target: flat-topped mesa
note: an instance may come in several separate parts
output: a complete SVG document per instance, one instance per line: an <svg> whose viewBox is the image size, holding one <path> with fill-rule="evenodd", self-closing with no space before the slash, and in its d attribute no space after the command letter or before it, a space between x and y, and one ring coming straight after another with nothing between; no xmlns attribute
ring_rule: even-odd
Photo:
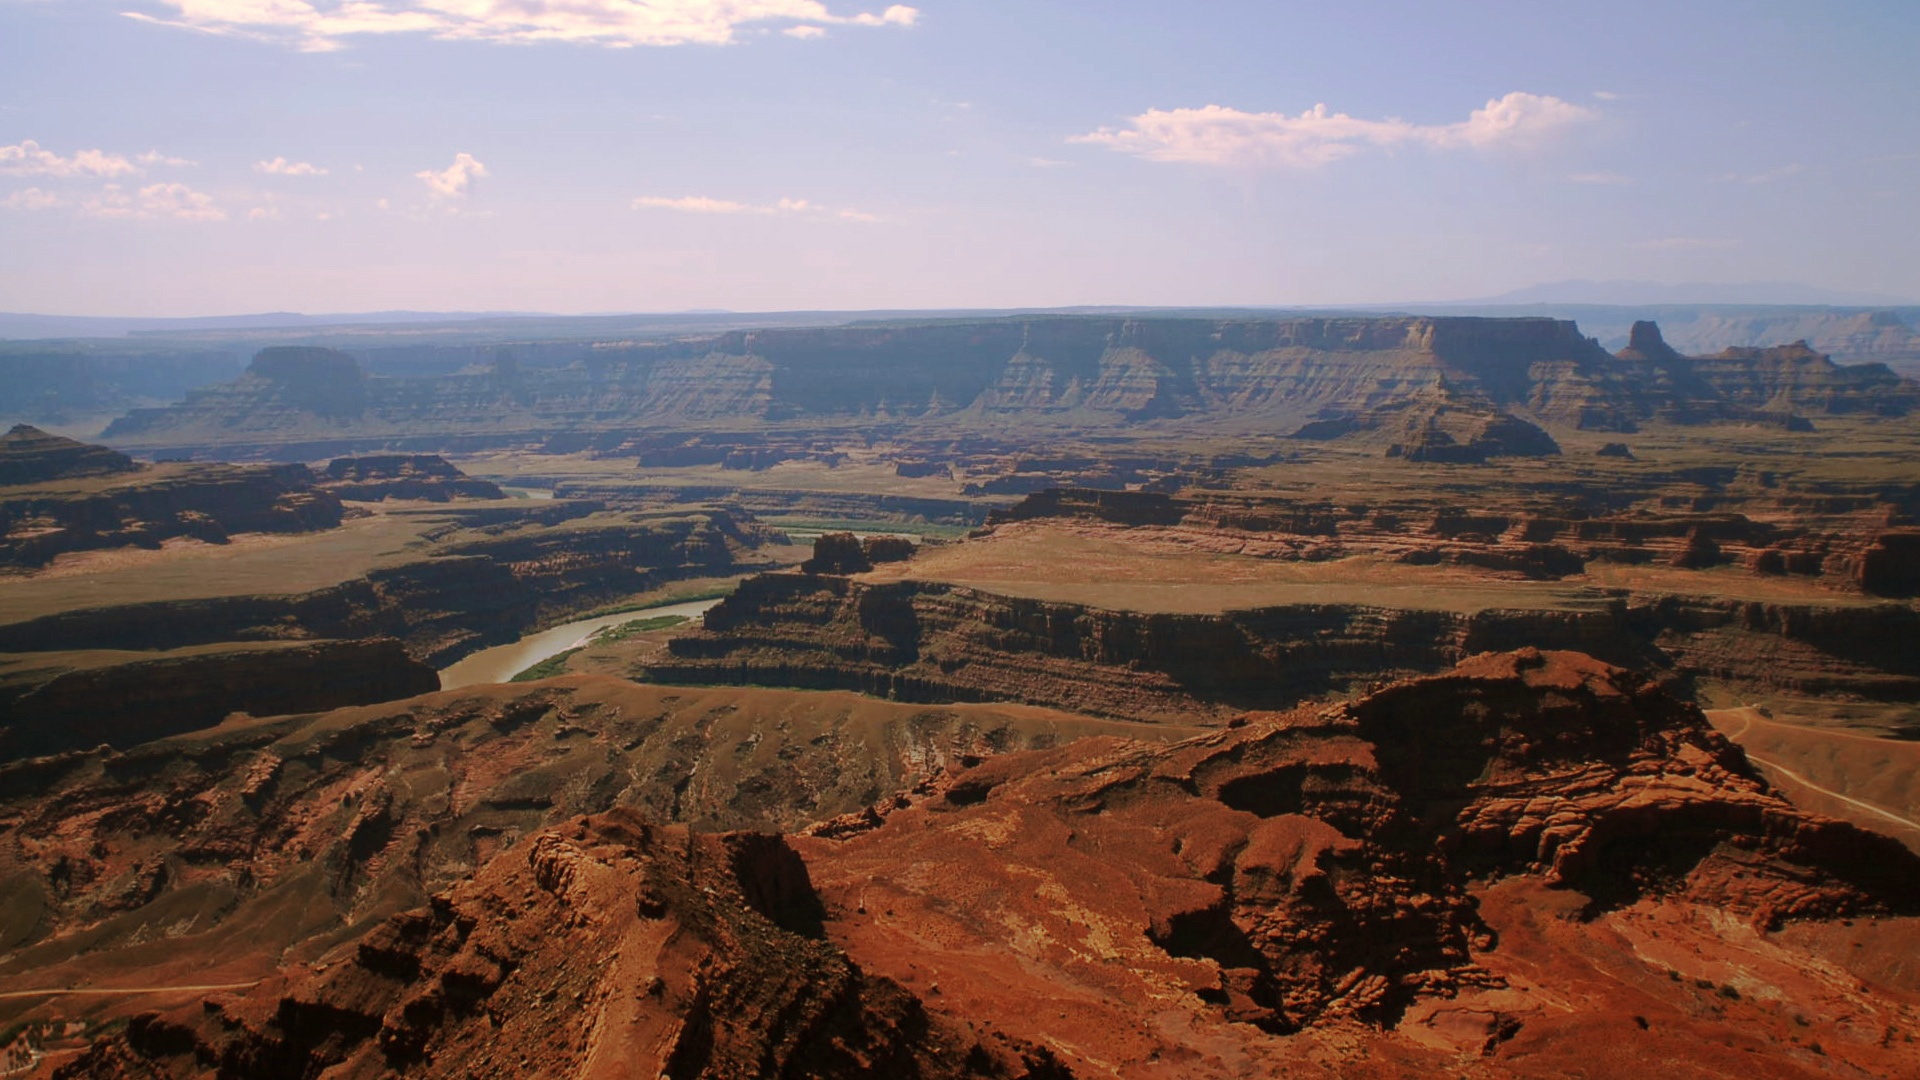
<svg viewBox="0 0 1920 1080"><path fill-rule="evenodd" d="M665 342L599 344L574 365L524 370L509 381L487 371L418 378L361 377L345 355L317 350L265 351L241 380L196 392L177 407L137 410L109 429L116 442L162 448L232 446L426 446L452 438L501 440L530 433L611 433L731 419L742 424L744 436L767 424L867 424L887 420L976 424L983 415L1088 431L1176 419L1265 432L1300 424L1328 407L1349 409L1431 393L1567 423L1622 423L1628 398L1615 386L1607 354L1569 322L1544 319L1392 318L1211 319L1048 316L909 324L745 331Z"/></svg>
<svg viewBox="0 0 1920 1080"><path fill-rule="evenodd" d="M56 480L112 475L137 471L140 467L129 456L110 449L51 434L29 425L19 424L0 437L0 486L30 484Z"/></svg>

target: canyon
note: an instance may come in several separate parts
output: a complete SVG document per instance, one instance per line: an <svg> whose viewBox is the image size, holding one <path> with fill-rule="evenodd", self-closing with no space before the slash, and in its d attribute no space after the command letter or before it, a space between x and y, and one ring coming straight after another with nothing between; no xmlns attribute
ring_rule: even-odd
<svg viewBox="0 0 1920 1080"><path fill-rule="evenodd" d="M234 380L126 414L96 446L17 429L0 458L11 564L0 577L0 1021L43 1076L613 1075L637 1062L664 1076L1235 1076L1296 1069L1357 1076L1755 1075L1897 1075L1914 1070L1920 987L1905 961L1920 923L1912 732L1920 730L1918 385L1882 364L1841 364L1803 341L1682 354L1646 319L1621 325L1613 352L1555 318L1044 315L729 329L592 341L414 347L407 365L342 340L272 344ZM484 648L590 617L613 628L510 682L437 690L435 671ZM692 622L648 621L646 608L690 599L713 604ZM1897 327L1860 330L1889 359Z"/></svg>

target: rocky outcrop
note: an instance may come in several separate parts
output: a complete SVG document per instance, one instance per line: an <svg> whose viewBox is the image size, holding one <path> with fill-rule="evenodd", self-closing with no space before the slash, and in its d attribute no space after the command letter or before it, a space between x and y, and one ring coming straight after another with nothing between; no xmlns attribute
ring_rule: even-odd
<svg viewBox="0 0 1920 1080"><path fill-rule="evenodd" d="M440 456L429 454L389 454L335 459L327 465L322 484L340 499L359 501L377 501L393 498L444 502L456 497L490 499L505 498L504 494L494 482L471 478Z"/></svg>
<svg viewBox="0 0 1920 1080"><path fill-rule="evenodd" d="M140 468L126 455L109 449L50 434L26 424L18 424L0 438L0 486L34 484L46 481L112 475L136 471Z"/></svg>
<svg viewBox="0 0 1920 1080"><path fill-rule="evenodd" d="M1834 415L1905 416L1920 407L1920 384L1900 376L1881 363L1839 365L1804 341L1773 347L1730 347L1710 356L1683 357L1665 343L1653 323L1635 323L1630 344L1616 355L1632 371L1640 410L1649 415L1683 424L1728 420L1767 422L1791 429L1811 429L1806 416Z"/></svg>
<svg viewBox="0 0 1920 1080"><path fill-rule="evenodd" d="M1638 902L1645 919L1699 904L1756 927L1920 911L1919 859L1890 839L1799 811L1771 790L1701 715L1639 677L1576 654L1528 651L1473 657L1448 674L1400 683L1346 704L1245 717L1241 725L1162 747L1089 740L1053 751L995 757L857 822L831 823L800 847L832 913L829 929L863 967L897 977L936 971L945 1008L1000 1019L1016 1037L1053 1036L1073 1067L1096 1060L1112 1075L1156 1076L1155 1061L1198 1045L1228 1060L1191 1062L1183 1075L1245 1075L1237 1055L1280 1069L1320 1048L1314 1031L1337 1032L1349 1047L1369 1026L1384 1033L1358 1054L1378 1076L1432 1075L1442 1067L1407 1056L1383 1030L1408 1031L1434 1008L1481 1010L1485 1018L1449 1049L1497 1076L1552 1076L1565 1066L1537 1063L1551 1042L1495 1056L1523 1028L1554 1029L1556 1005L1527 1002L1549 984L1579 991L1586 1015L1649 1008L1669 978L1656 967L1616 1002L1606 987L1638 976L1632 968L1594 974L1598 948L1564 968L1521 933L1497 935L1482 901L1496 882L1540 882L1591 944L1604 914ZM1650 1051L1690 1060L1708 1038ZM1697 940L1682 923L1660 923L1659 936ZM1594 1033L1565 1028L1563 1054ZM1698 940L1740 950L1725 929ZM1065 986L1101 988L1086 997L1063 994Z"/></svg>
<svg viewBox="0 0 1920 1080"><path fill-rule="evenodd" d="M373 639L187 649L153 655L133 653L37 653L0 656L0 761L106 746L124 749L157 738L214 725L233 712L267 715L315 711L392 700L438 689L436 672L410 657L395 639Z"/></svg>
<svg viewBox="0 0 1920 1080"><path fill-rule="evenodd" d="M421 906L500 856L523 859L529 839L582 816L627 807L658 823L689 823L703 834L732 829L787 830L853 811L920 784L949 765L1006 752L1136 731L1139 727L1020 707L899 705L843 694L645 686L609 677L572 677L540 683L469 687L374 706L230 722L115 751L107 747L0 763L0 979L10 987L88 984L102 971L141 971L149 983L243 981L276 971L282 957L309 961L387 917ZM239 973L229 979L208 979L209 966ZM1179 738L1193 728L1149 733ZM290 902L304 914L285 918Z"/></svg>
<svg viewBox="0 0 1920 1080"><path fill-rule="evenodd" d="M231 1078L430 1076L591 1075L602 1071L670 1077L1068 1077L1047 1051L974 1036L965 1027L931 1019L921 1001L891 980L872 978L820 937L821 908L801 861L779 837L751 834L698 836L618 811L541 834L421 908L389 919L359 938L349 957L173 1013L141 1016L56 1076L142 1076L168 1065L213 1066Z"/></svg>
<svg viewBox="0 0 1920 1080"><path fill-rule="evenodd" d="M315 485L312 472L303 465L256 466L170 463L123 475L53 481L15 489L0 488L0 567L36 568L67 552L132 546L152 548L171 538L186 537L210 543L225 543L233 534L249 532L285 533L324 530L340 525L344 511L337 496Z"/></svg>
<svg viewBox="0 0 1920 1080"><path fill-rule="evenodd" d="M1858 564L1857 579L1863 591L1883 596L1906 597L1920 595L1920 532L1908 530L1882 533L1862 555Z"/></svg>

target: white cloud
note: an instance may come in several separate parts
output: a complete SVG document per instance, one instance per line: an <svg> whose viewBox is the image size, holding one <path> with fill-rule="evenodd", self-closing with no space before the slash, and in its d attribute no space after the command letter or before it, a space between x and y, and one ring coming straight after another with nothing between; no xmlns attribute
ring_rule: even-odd
<svg viewBox="0 0 1920 1080"><path fill-rule="evenodd" d="M174 167L183 167L197 165L195 161L166 155L156 150L150 150L139 155L135 159L140 165L149 167L157 165L162 165Z"/></svg>
<svg viewBox="0 0 1920 1080"><path fill-rule="evenodd" d="M1617 100L1622 96L1618 93L1613 91L1603 90L1596 90L1591 93L1594 98L1605 101L1612 101Z"/></svg>
<svg viewBox="0 0 1920 1080"><path fill-rule="evenodd" d="M699 196L690 196L674 198L654 196L642 196L633 200L632 209L663 209L694 213L725 214L752 212L756 209L738 202Z"/></svg>
<svg viewBox="0 0 1920 1080"><path fill-rule="evenodd" d="M0 206L12 209L36 211L57 208L68 204L63 196L34 187L30 187L13 193L0 202Z"/></svg>
<svg viewBox="0 0 1920 1080"><path fill-rule="evenodd" d="M786 28L782 33L788 36L803 39L810 39L825 36L827 32L825 28L817 25L804 24Z"/></svg>
<svg viewBox="0 0 1920 1080"><path fill-rule="evenodd" d="M306 162L290 161L283 156L277 156L269 161L258 161L254 166L255 171L263 174L304 177L328 175L328 170Z"/></svg>
<svg viewBox="0 0 1920 1080"><path fill-rule="evenodd" d="M487 167L468 153L458 152L450 166L443 170L428 170L416 173L415 177L424 181L435 198L460 198L465 196L474 179L488 175Z"/></svg>
<svg viewBox="0 0 1920 1080"><path fill-rule="evenodd" d="M1296 116L1278 113L1251 113L1217 105L1167 110L1153 109L1131 118L1125 128L1104 128L1068 141L1103 146L1156 161L1251 167L1314 167L1354 155L1366 149L1412 145L1443 149L1489 149L1525 146L1597 117L1595 111L1554 97L1515 92L1490 101L1463 121L1441 125L1420 125L1397 119L1368 120L1330 111L1323 103Z"/></svg>
<svg viewBox="0 0 1920 1080"><path fill-rule="evenodd" d="M17 144L0 147L0 174L32 175L62 178L79 177L108 177L138 173L140 169L123 155L109 154L97 149L77 151L68 158L44 149L35 141L29 139Z"/></svg>
<svg viewBox="0 0 1920 1080"><path fill-rule="evenodd" d="M135 10L122 13L142 21L290 45L309 51L330 51L354 36L415 33L446 39L526 43L556 41L621 47L732 43L741 30L771 23L798 37L819 37L827 26L912 26L920 13L910 6L892 5L879 12L836 15L820 0L411 0L151 0L170 11L166 18Z"/></svg>
<svg viewBox="0 0 1920 1080"><path fill-rule="evenodd" d="M181 183L162 183L147 185L131 192L116 183L107 183L91 194L71 196L30 189L17 193L4 202L8 207L38 210L70 207L81 216L102 219L172 220L209 222L227 220L227 212L215 204L212 197Z"/></svg>
<svg viewBox="0 0 1920 1080"><path fill-rule="evenodd" d="M227 219L225 211L215 206L211 197L180 183L165 183L151 185L141 188L138 194L139 216L168 218L192 221L215 221Z"/></svg>
<svg viewBox="0 0 1920 1080"><path fill-rule="evenodd" d="M878 216L858 210L829 208L805 199L784 197L771 204L758 205L703 196L666 197L658 196L642 196L634 199L631 206L635 210L654 209L703 214L793 215L820 219L835 218L848 221L875 222L881 220Z"/></svg>

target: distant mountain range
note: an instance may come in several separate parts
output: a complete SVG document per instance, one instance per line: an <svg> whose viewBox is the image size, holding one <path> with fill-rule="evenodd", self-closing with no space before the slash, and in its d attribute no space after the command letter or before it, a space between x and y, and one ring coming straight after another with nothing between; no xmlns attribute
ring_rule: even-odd
<svg viewBox="0 0 1920 1080"><path fill-rule="evenodd" d="M1682 305L1798 306L1803 305L1864 307L1909 306L1917 301L1888 294L1831 290L1792 282L1709 283L1668 283L1632 280L1593 281L1576 279L1535 285L1490 297L1414 306L1471 306L1537 304L1560 305L1647 306Z"/></svg>

